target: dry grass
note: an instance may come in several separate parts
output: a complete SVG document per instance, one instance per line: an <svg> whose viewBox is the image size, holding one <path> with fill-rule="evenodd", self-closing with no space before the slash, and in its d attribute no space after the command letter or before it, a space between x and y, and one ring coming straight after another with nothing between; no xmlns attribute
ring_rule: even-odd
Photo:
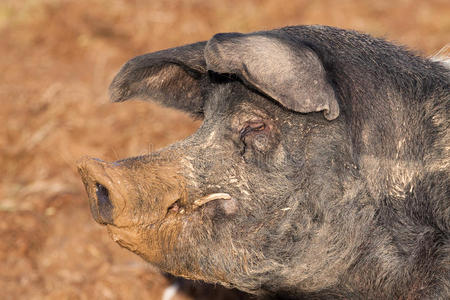
<svg viewBox="0 0 450 300"><path fill-rule="evenodd" d="M147 103L108 104L106 91L110 80L121 64L134 55L209 38L214 32L235 31L245 32L288 25L317 23L355 29L386 37L431 55L448 43L450 35L450 4L447 0L358 1L354 0L328 1L241 1L235 0L145 1L29 0L25 1L3 0L0 4L0 122L0 235L0 299L157 299L169 282L145 263L112 243L104 230L91 221L85 195L74 166L80 156L89 155L111 160L146 153L190 134L199 125L182 114Z"/></svg>

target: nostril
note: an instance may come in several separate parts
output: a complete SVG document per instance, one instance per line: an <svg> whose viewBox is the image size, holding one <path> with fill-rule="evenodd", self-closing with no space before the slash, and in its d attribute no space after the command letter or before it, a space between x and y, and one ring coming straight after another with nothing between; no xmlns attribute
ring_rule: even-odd
<svg viewBox="0 0 450 300"><path fill-rule="evenodd" d="M109 193L107 189L102 184L98 183L95 184L97 198L100 205L111 205L111 203L109 197Z"/></svg>
<svg viewBox="0 0 450 300"><path fill-rule="evenodd" d="M111 201L108 189L103 185L99 183L95 183L95 189L99 214L104 224L112 224L113 222L113 209L114 207Z"/></svg>

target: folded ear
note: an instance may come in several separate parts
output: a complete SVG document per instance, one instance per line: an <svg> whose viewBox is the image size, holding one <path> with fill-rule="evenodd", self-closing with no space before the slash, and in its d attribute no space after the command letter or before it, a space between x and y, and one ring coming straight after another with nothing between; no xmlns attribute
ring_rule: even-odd
<svg viewBox="0 0 450 300"><path fill-rule="evenodd" d="M339 116L339 106L332 86L327 82L325 70L320 60L313 50L305 46L295 45L290 41L285 41L275 35L259 33L245 35L237 33L216 34L207 44L205 48L205 57L208 70L220 73L229 73L238 75L241 79L289 109L303 113L323 111L326 119L333 120Z"/></svg>
<svg viewBox="0 0 450 300"><path fill-rule="evenodd" d="M113 80L110 86L110 92L111 100L115 102L124 101L133 98L140 97L145 99L154 100L166 106L177 108L195 114L201 114L205 95L207 91L205 81L207 80L206 65L204 58L204 49L206 42L197 43L147 54L133 58L124 65Z"/></svg>

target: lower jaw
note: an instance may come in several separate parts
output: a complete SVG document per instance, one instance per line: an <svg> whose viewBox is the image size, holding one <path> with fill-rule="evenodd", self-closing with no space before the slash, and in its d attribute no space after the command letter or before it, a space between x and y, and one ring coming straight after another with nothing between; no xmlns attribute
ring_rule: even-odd
<svg viewBox="0 0 450 300"><path fill-rule="evenodd" d="M113 225L107 225L107 229L109 234L112 239L122 247L126 248L129 250L134 252L137 251L138 245L138 241L139 239L137 234L131 230L122 227L122 228L117 227Z"/></svg>
<svg viewBox="0 0 450 300"><path fill-rule="evenodd" d="M149 227L139 226L135 226L120 227L113 225L106 225L110 237L118 244L122 247L127 249L138 255L148 262L158 267L165 265L168 254L174 252L174 245L176 242L182 228L182 222L180 222L179 218L170 218L170 220L165 220L159 224L155 224Z"/></svg>

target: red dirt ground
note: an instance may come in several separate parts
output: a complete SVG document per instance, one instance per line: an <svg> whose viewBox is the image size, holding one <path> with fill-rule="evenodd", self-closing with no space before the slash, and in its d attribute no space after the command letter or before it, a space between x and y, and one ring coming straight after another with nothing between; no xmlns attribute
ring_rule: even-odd
<svg viewBox="0 0 450 300"><path fill-rule="evenodd" d="M75 167L76 160L85 155L111 160L147 153L192 133L200 125L183 114L148 103L107 104L107 86L121 64L135 55L209 38L216 32L236 31L245 32L297 24L324 24L354 29L385 37L420 51L425 55L433 55L450 41L450 3L446 0L359 1L353 0L329 1L227 0L152 1L64 0L1 0L0 5L0 265L0 299L159 299L170 281L147 263L114 243L103 228L95 223L90 216L85 193ZM179 292L174 299L193 299L193 297ZM214 298L204 291L203 298ZM232 297L222 293L223 300Z"/></svg>

